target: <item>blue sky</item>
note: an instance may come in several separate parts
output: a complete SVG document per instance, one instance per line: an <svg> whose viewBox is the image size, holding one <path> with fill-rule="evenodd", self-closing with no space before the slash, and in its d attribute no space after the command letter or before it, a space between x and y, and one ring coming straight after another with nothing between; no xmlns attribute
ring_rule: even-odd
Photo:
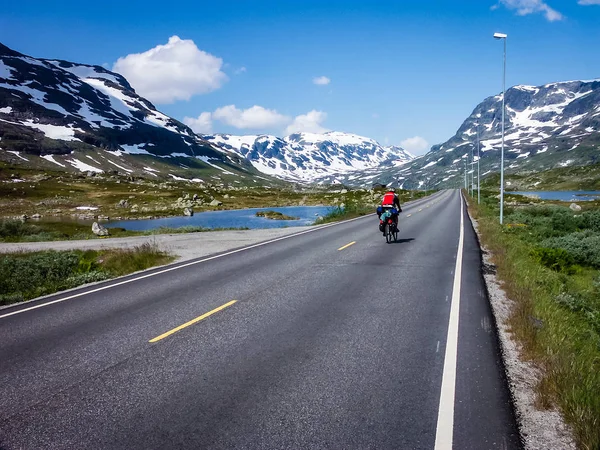
<svg viewBox="0 0 600 450"><path fill-rule="evenodd" d="M432 145L448 140L480 101L501 91L502 44L491 37L497 31L508 33L507 86L522 84L538 85L556 81L600 78L600 0L569 0L375 1L331 0L225 1L117 1L87 2L64 0L57 2L31 0L6 4L0 16L0 42L30 56L61 59L104 66L124 73L137 91L154 102L158 109L203 131L245 134L335 130L355 133L376 139L383 144L403 145L415 153L422 154Z"/></svg>

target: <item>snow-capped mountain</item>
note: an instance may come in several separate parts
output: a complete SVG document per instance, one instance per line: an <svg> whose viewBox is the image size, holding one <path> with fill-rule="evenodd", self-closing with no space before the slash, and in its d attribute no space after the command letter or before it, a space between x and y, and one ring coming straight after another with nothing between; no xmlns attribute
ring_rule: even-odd
<svg viewBox="0 0 600 450"><path fill-rule="evenodd" d="M521 85L510 88L506 93L505 146L505 169L509 172L527 172L544 170L556 167L600 162L600 80L550 83L539 87ZM502 118L502 94L485 99L462 124L455 135L443 144L433 146L430 152L398 170L385 172L381 178L388 182L394 180L408 188L419 187L459 186L463 182L465 167L470 171L472 161L477 161L477 135L480 143L480 170L482 175L499 171L500 161Z"/></svg>
<svg viewBox="0 0 600 450"><path fill-rule="evenodd" d="M100 67L58 60L38 59L23 55L0 44L0 150L1 159L17 163L27 161L30 165L58 169L99 172L107 170L117 170L128 173L143 173L155 176L162 171L166 177L170 166L181 168L181 158L186 158L185 167L196 169L216 167L223 171L230 169L254 169L243 159L217 149L201 139L188 127L158 111L153 104L138 95L123 76ZM149 161L160 159L160 167L148 167Z"/></svg>
<svg viewBox="0 0 600 450"><path fill-rule="evenodd" d="M257 169L264 173L294 182L346 182L354 177L358 177L364 170L385 167L398 167L412 160L414 156L399 147L384 147L374 140L353 134L338 132L328 132L323 134L307 133L296 133L282 138L268 135L237 136L220 134L202 137L227 151L243 156Z"/></svg>

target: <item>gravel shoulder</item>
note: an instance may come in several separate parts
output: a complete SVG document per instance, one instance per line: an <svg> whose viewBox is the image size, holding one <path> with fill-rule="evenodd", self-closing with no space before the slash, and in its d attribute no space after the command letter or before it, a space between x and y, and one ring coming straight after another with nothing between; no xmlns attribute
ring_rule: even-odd
<svg viewBox="0 0 600 450"><path fill-rule="evenodd" d="M27 252L47 250L99 249L120 248L129 248L148 243L157 244L161 249L169 252L176 256L178 261L184 261L265 241L315 228L314 226L294 227L270 229L236 230L174 234L160 234L149 236L139 236L119 238L108 238L84 240L57 241L22 243L0 243L0 253L5 253L23 251Z"/></svg>

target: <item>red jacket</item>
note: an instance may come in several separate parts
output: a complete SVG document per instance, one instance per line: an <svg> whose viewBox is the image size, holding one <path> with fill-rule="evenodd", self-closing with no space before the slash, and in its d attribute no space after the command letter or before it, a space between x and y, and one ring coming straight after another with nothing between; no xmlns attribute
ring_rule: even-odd
<svg viewBox="0 0 600 450"><path fill-rule="evenodd" d="M390 191L385 194L382 200L381 204L382 206L386 205L393 206L398 206L399 209L399 200L396 194L395 193Z"/></svg>

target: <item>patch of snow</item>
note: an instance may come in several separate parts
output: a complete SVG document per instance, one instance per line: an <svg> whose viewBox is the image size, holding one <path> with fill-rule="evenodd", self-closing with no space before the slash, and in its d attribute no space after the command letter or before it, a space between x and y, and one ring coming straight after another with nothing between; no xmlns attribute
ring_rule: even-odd
<svg viewBox="0 0 600 450"><path fill-rule="evenodd" d="M105 172L102 170L97 168L83 162L75 158L71 160L65 160L74 167L83 172L91 171L93 172L100 173Z"/></svg>
<svg viewBox="0 0 600 450"><path fill-rule="evenodd" d="M188 181L187 179L171 174L168 175L170 176L174 179L178 181Z"/></svg>
<svg viewBox="0 0 600 450"><path fill-rule="evenodd" d="M139 146L145 144L137 144L135 145L120 145L120 146L124 151L125 153L130 154L143 154L150 155L150 153L144 149Z"/></svg>
<svg viewBox="0 0 600 450"><path fill-rule="evenodd" d="M128 173L130 173L133 171L130 169L128 169L108 159L106 159L109 163L119 168Z"/></svg>
<svg viewBox="0 0 600 450"><path fill-rule="evenodd" d="M8 151L6 152L11 153L17 156L17 157L26 161L30 161L28 159L20 155L20 152L16 151Z"/></svg>
<svg viewBox="0 0 600 450"><path fill-rule="evenodd" d="M17 70L9 66L5 65L3 61L0 61L0 78L7 79L11 79L13 75L14 72Z"/></svg>
<svg viewBox="0 0 600 450"><path fill-rule="evenodd" d="M34 123L30 121L22 122L22 125L42 131L45 135L47 137L52 139L68 141L80 141L79 139L74 137L74 131L82 131L82 130L70 128L70 127L52 125L50 124L44 124Z"/></svg>
<svg viewBox="0 0 600 450"><path fill-rule="evenodd" d="M74 209L81 210L89 210L91 211L100 209L98 207L90 206L79 206Z"/></svg>
<svg viewBox="0 0 600 450"><path fill-rule="evenodd" d="M221 171L225 174L231 175L235 175L235 174L229 171L210 162L209 163L210 160L211 159L206 156L197 156L196 158L201 160L205 163L212 167L216 168Z"/></svg>
<svg viewBox="0 0 600 450"><path fill-rule="evenodd" d="M159 171L155 169L148 167L146 167L142 168L146 171L150 172L154 172L159 173Z"/></svg>
<svg viewBox="0 0 600 450"><path fill-rule="evenodd" d="M530 152L526 152L526 153L521 154L518 156L516 157L519 158L527 158L530 154Z"/></svg>
<svg viewBox="0 0 600 450"><path fill-rule="evenodd" d="M40 157L48 161L60 166L64 168L66 166L54 160L53 155L44 155Z"/></svg>
<svg viewBox="0 0 600 450"><path fill-rule="evenodd" d="M13 85L6 83L0 83L0 87L10 90L18 91L30 96L32 101L37 104L47 109L54 110L66 116L70 114L65 109L59 105L52 103L47 102L45 98L47 93L22 85Z"/></svg>
<svg viewBox="0 0 600 450"><path fill-rule="evenodd" d="M12 112L12 108L9 106L1 108L0 109L0 113L9 114Z"/></svg>

